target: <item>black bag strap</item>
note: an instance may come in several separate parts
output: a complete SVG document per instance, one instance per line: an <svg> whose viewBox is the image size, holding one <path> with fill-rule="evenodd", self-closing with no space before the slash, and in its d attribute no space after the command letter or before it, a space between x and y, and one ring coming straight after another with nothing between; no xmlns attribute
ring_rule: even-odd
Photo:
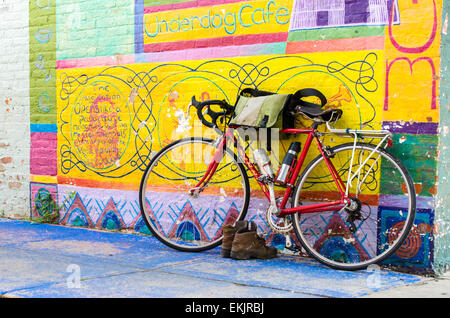
<svg viewBox="0 0 450 318"><path fill-rule="evenodd" d="M307 89L302 89L298 91L292 96L291 101L293 103L295 103L294 107L297 106L304 106L316 108L320 108L326 105L327 104L327 100L325 96L319 91L315 89L311 88L305 88ZM304 100L301 99L305 97L310 97L313 96L318 97L321 101L321 105L304 101Z"/></svg>
<svg viewBox="0 0 450 318"><path fill-rule="evenodd" d="M301 106L316 107L321 108L327 104L327 100L325 96L321 92L316 89L310 88L307 88L299 90L294 94L293 94L291 98L291 102ZM239 95L242 96L249 95L253 97L265 96L277 94L272 92L264 91L253 88L246 88L241 91ZM318 97L321 101L321 105L304 101L302 98L308 97L313 96Z"/></svg>
<svg viewBox="0 0 450 318"><path fill-rule="evenodd" d="M246 88L242 90L239 95L242 96L249 95L253 97L267 96L277 94L272 92L262 91L257 89L251 88Z"/></svg>

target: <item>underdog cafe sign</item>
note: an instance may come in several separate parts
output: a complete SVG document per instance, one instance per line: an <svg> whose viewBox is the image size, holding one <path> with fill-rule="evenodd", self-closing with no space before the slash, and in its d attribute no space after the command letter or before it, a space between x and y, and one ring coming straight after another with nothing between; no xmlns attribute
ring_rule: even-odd
<svg viewBox="0 0 450 318"><path fill-rule="evenodd" d="M199 7L170 11L153 12L144 15L144 44L151 43L179 41L200 39L234 35L241 35L261 33L272 33L287 32L289 27L290 17L290 10L293 0L267 0L263 1L250 1L207 7Z"/></svg>

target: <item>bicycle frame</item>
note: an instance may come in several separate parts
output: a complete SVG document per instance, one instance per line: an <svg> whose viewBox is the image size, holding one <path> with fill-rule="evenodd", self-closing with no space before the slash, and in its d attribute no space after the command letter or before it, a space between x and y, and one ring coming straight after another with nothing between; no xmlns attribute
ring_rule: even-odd
<svg viewBox="0 0 450 318"><path fill-rule="evenodd" d="M286 183L288 186L279 207L281 211L280 216L281 217L294 213L307 213L327 211L331 208L337 210L343 209L347 205L348 199L345 189L345 185L334 166L325 153L323 145L317 133L317 129L298 129L292 128L290 129L285 129L280 131L281 133L296 134L307 134L307 138L299 158L295 163L293 169L290 179ZM342 200L331 202L318 204L314 204L306 206L290 208L285 207L292 192L295 186L297 179L302 168L308 152L312 144L313 140L314 140L319 151L324 160L339 191Z"/></svg>
<svg viewBox="0 0 450 318"><path fill-rule="evenodd" d="M320 262L332 268L349 270L364 269L370 264L379 263L395 253L403 244L413 226L416 209L416 193L413 180L404 165L386 148L393 146L393 134L385 130L371 130L371 126L360 123L359 129L336 129L332 126L341 116L315 116L311 127L285 129L268 131L263 128L230 124L233 108L224 101L212 101L198 102L192 97L192 105L196 107L198 116L203 124L217 133L215 141L205 134L179 139L160 149L151 159L141 179L139 194L139 204L143 220L154 236L166 245L181 251L204 251L215 247L222 243L228 227L236 227L236 221L245 219L251 202L252 209L267 207L265 211L253 211L263 224L264 235L272 233L285 236L285 246L296 253L303 250ZM388 216L395 218L397 224L380 226L380 206L385 206L387 201L389 206ZM279 145L276 137L279 132L295 137L290 145ZM221 113L204 110L210 104L219 105L225 110ZM280 157L276 151L284 146L290 146L285 157ZM342 240L345 245L340 246L326 243L329 238ZM177 202L185 202L190 206L189 211L180 209ZM294 243L291 238L292 230L301 246ZM155 204L159 206L157 214L151 209ZM204 113L213 119L211 123L204 117ZM340 137L349 137L350 141L342 141ZM274 145L274 152L270 148L270 140ZM221 252L222 257L234 257ZM277 168L271 167L270 158ZM255 217L249 215L248 222Z"/></svg>
<svg viewBox="0 0 450 318"><path fill-rule="evenodd" d="M285 129L280 131L281 133L296 134L307 134L307 139L303 147L299 158L293 166L293 171L289 179L286 184L288 185L284 194L281 202L278 206L280 212L279 216L283 217L290 214L297 213L310 213L327 211L331 208L337 210L343 209L349 201L346 192L345 186L334 166L327 156L323 149L323 145L317 133L317 129L293 129ZM306 158L306 156L312 144L314 140L320 153L323 157L328 168L340 192L341 199L337 201L290 208L286 208L286 205L295 185L297 179ZM232 140L236 146L238 154L243 160L270 203L270 196L267 184L263 183L260 178L262 175L250 160L241 144L239 143L238 139L233 133L233 128L227 128L225 134L219 139L216 146L218 150L214 155L212 160L207 169L206 173L196 186L190 192L201 190L205 188L211 178L214 174L222 158L228 142Z"/></svg>

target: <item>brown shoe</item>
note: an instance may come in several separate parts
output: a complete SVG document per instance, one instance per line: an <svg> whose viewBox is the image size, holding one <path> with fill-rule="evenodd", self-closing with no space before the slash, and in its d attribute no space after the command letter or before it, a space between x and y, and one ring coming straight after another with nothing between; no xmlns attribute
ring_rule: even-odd
<svg viewBox="0 0 450 318"><path fill-rule="evenodd" d="M225 258L230 258L230 255L232 247L232 243L234 239L235 235L235 233L239 230L247 228L248 224L248 221L244 220L240 221L237 221L235 225L234 226L230 225L227 225L223 227L223 237L221 249L221 256Z"/></svg>
<svg viewBox="0 0 450 318"><path fill-rule="evenodd" d="M235 234L230 255L232 259L245 260L252 258L264 259L268 259L276 257L277 251L275 247L270 246L266 246L264 239L258 236L256 229L256 224L252 221L249 226L239 230Z"/></svg>

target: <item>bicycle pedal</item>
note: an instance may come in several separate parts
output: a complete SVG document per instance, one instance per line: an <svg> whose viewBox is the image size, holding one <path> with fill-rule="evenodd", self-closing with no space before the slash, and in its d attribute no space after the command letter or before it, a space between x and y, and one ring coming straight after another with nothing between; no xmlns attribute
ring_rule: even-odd
<svg viewBox="0 0 450 318"><path fill-rule="evenodd" d="M297 255L301 255L302 250L301 249L299 246L295 245L290 245L292 246L285 246L285 250L287 250L291 252L293 253L291 254Z"/></svg>
<svg viewBox="0 0 450 318"><path fill-rule="evenodd" d="M294 252L299 252L301 250L300 247L299 247L296 245L287 246L286 244L285 249L286 249L290 250Z"/></svg>

